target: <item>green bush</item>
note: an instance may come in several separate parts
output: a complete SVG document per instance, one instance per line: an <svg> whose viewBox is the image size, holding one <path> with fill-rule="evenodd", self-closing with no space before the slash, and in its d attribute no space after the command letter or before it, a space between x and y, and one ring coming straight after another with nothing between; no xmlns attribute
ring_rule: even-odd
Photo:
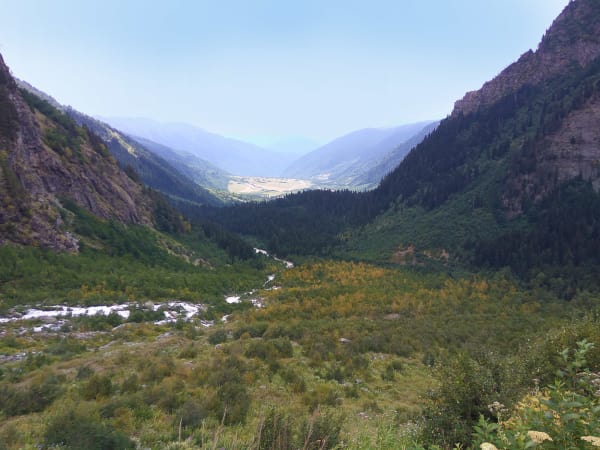
<svg viewBox="0 0 600 450"><path fill-rule="evenodd" d="M239 423L244 423L250 406L251 400L247 389L245 385L241 383L232 382L228 382L218 388L216 397L217 405L214 412L216 420L223 420L224 424L229 425Z"/></svg>
<svg viewBox="0 0 600 450"><path fill-rule="evenodd" d="M221 329L211 333L208 337L208 342L213 345L217 345L226 342L227 338L227 333L225 330Z"/></svg>
<svg viewBox="0 0 600 450"><path fill-rule="evenodd" d="M45 447L51 447L55 446L62 449L75 450L123 450L136 448L134 443L123 433L93 417L86 416L71 410L62 415L55 417L49 423L44 434L44 443Z"/></svg>
<svg viewBox="0 0 600 450"><path fill-rule="evenodd" d="M64 392L60 378L51 373L42 379L34 380L27 388L16 388L6 383L0 384L0 410L7 416L13 416L26 414L43 411L47 407Z"/></svg>
<svg viewBox="0 0 600 450"><path fill-rule="evenodd" d="M81 392L82 397L86 400L94 400L98 398L110 396L113 392L113 385L110 376L105 375L93 374L88 380L82 387Z"/></svg>
<svg viewBox="0 0 600 450"><path fill-rule="evenodd" d="M559 353L564 366L557 372L557 376L554 382L521 403L511 416L501 417L498 424L487 422L482 415L479 422L474 428L474 444L478 445L484 442L494 443L501 448L516 449L533 447L541 444L546 449L587 449L596 445L591 442L600 442L600 404L598 397L600 382L600 373L591 372L587 366L586 356L594 347L593 343L583 340L578 342L572 353L568 348Z"/></svg>
<svg viewBox="0 0 600 450"><path fill-rule="evenodd" d="M183 427L198 427L204 419L208 417L210 413L210 407L209 402L196 399L190 399L185 402L178 411L176 417L177 421L180 420Z"/></svg>

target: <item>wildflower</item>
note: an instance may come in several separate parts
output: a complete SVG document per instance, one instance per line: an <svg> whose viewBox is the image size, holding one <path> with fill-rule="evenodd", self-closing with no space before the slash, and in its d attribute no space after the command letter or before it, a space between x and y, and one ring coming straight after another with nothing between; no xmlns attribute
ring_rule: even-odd
<svg viewBox="0 0 600 450"><path fill-rule="evenodd" d="M528 430L527 435L535 444L539 444L544 442L545 441L553 441L553 440L547 433L539 431L529 431Z"/></svg>
<svg viewBox="0 0 600 450"><path fill-rule="evenodd" d="M486 442L485 442L480 445L480 449L483 450L498 450L496 446L493 444Z"/></svg>
<svg viewBox="0 0 600 450"><path fill-rule="evenodd" d="M592 436L582 436L581 439L592 444L592 446L596 447L600 447L600 437Z"/></svg>
<svg viewBox="0 0 600 450"><path fill-rule="evenodd" d="M500 414L508 411L506 407L501 403L497 401L492 402L494 403L488 405L488 410L492 413L497 415L501 415Z"/></svg>

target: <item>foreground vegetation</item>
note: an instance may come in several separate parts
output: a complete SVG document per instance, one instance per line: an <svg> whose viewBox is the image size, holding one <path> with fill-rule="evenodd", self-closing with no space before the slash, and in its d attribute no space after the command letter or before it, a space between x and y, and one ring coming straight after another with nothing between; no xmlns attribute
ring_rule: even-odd
<svg viewBox="0 0 600 450"><path fill-rule="evenodd" d="M269 285L258 293L267 307L259 309L230 305L228 320L206 329L197 319L154 326L151 316L134 323L112 324L108 318L73 319L70 327L56 332L32 333L17 322L2 325L0 354L4 355L0 377L0 448L222 448L233 449L352 448L451 448L456 442L475 446L484 441L501 445L502 436L531 425L530 415L523 415L523 403L533 411L543 411L533 399L546 400L544 386L554 386L556 370L575 360L597 372L600 361L600 332L596 318L588 313L598 300L582 292L568 305L544 291L525 291L507 276L450 275L419 269L402 269L322 260L281 273L275 281L281 289ZM184 292L183 281L164 267L156 267L153 276L174 283L171 299ZM595 411L596 400L590 392L578 390L577 394L585 397L582 408ZM586 338L585 357L572 351ZM573 384L553 390L566 398ZM134 291L139 299L153 300L152 293ZM487 407L495 402L503 405L500 415ZM536 431L555 432L535 421ZM566 379L573 380L573 369L563 369ZM124 295L127 284L110 288ZM98 302L104 293L96 292Z"/></svg>

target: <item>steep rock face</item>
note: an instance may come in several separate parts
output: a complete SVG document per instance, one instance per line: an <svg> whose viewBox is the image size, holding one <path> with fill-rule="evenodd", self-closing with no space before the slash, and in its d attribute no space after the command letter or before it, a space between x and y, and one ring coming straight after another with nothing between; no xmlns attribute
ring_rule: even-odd
<svg viewBox="0 0 600 450"><path fill-rule="evenodd" d="M543 38L536 51L528 51L491 81L485 83L480 90L469 92L460 100L456 102L452 115L463 114L468 114L483 106L489 105L514 92L524 85L536 85L543 81L547 80L563 73L573 66L585 66L600 56L600 2L596 0L572 0L559 16L555 20Z"/></svg>
<svg viewBox="0 0 600 450"><path fill-rule="evenodd" d="M557 130L544 137L532 146L531 154L531 170L522 170L509 175L501 202L506 209L508 217L514 217L522 213L524 204L531 201L536 202L541 200L556 187L567 181L578 177L591 182L596 191L600 191L600 95L596 94L585 103L581 108L574 110L563 119Z"/></svg>
<svg viewBox="0 0 600 450"><path fill-rule="evenodd" d="M0 211L0 242L15 242L30 245L37 245L59 249L76 250L77 246L76 240L64 229L59 207L59 198L67 198L101 218L117 220L123 223L152 225L151 202L142 192L143 188L122 172L96 136L77 126L64 115L38 99L34 103L25 101L0 55L0 102L2 109L0 116L0 151L2 203Z"/></svg>

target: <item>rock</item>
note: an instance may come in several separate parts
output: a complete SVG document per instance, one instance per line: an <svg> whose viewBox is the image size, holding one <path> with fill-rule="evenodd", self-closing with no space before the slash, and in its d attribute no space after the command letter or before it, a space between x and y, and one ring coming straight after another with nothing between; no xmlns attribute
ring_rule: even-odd
<svg viewBox="0 0 600 450"><path fill-rule="evenodd" d="M122 223L152 225L152 200L144 192L142 186L127 176L117 165L114 159L95 144L96 136L85 133L66 117L60 121L29 106L0 55L0 114L7 117L0 125L0 198L4 199L0 206L0 244L10 242L26 245L33 245L74 252L78 252L78 241L64 229L60 215L60 198L67 198L100 218L118 221ZM51 147L47 137L49 130L62 137Z"/></svg>
<svg viewBox="0 0 600 450"><path fill-rule="evenodd" d="M507 95L518 91L524 85L535 85L561 74L574 65L584 67L600 56L600 35L599 4L597 0L578 0L571 2L556 19L543 38L535 52L530 50L522 55L517 62L510 65L491 81L485 83L480 90L469 92L460 100L456 101L452 116L467 114L477 111L480 107L494 103Z"/></svg>

